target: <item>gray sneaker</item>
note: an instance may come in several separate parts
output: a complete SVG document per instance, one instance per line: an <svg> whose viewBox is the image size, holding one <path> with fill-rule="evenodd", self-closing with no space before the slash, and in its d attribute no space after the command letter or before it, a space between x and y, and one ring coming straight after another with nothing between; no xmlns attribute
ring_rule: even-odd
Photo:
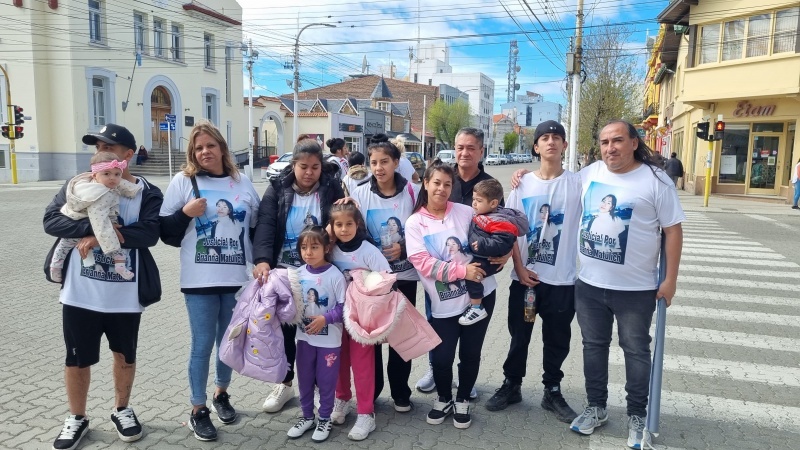
<svg viewBox="0 0 800 450"><path fill-rule="evenodd" d="M651 433L647 433L646 439L644 436L645 418L635 415L630 415L628 421L629 434L627 444L631 448L638 450L649 448L652 448Z"/></svg>
<svg viewBox="0 0 800 450"><path fill-rule="evenodd" d="M590 435L593 433L594 429L605 424L608 419L607 409L605 408L594 406L587 406L581 414L573 420L570 426L571 430L584 435Z"/></svg>

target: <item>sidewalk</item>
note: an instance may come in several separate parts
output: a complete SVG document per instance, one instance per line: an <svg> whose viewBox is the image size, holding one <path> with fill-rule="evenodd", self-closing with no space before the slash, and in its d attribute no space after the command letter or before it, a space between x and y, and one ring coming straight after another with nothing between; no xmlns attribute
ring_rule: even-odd
<svg viewBox="0 0 800 450"><path fill-rule="evenodd" d="M796 215L800 215L800 210L792 210L790 205L774 203L749 199L746 200L728 197L717 196L712 194L709 199L708 207L703 207L703 196L699 195L693 195L685 191L678 191L681 203L685 211L725 213L736 213L785 216Z"/></svg>

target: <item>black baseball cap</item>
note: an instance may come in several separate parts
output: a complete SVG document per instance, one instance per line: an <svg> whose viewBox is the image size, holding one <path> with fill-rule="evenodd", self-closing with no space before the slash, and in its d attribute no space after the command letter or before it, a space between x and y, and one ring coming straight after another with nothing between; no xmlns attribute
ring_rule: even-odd
<svg viewBox="0 0 800 450"><path fill-rule="evenodd" d="M561 124L557 122L552 120L548 120L541 123L537 126L535 131L534 138L534 144L537 144L540 137L545 134L552 133L556 134L562 137L563 140L566 140L566 135L565 128Z"/></svg>
<svg viewBox="0 0 800 450"><path fill-rule="evenodd" d="M120 125L112 124L107 124L97 133L92 133L84 135L82 139L82 143L89 145L96 145L98 141L100 141L114 145L119 144L134 150L137 148L135 139L131 132L126 128Z"/></svg>

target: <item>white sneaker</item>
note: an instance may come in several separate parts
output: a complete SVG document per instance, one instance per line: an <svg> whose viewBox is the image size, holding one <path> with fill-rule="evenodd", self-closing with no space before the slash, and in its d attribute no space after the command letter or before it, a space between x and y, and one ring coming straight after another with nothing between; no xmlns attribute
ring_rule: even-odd
<svg viewBox="0 0 800 450"><path fill-rule="evenodd" d="M370 433L376 429L376 424L374 414L358 414L355 424L348 434L348 438L354 441L361 441L366 439Z"/></svg>
<svg viewBox="0 0 800 450"><path fill-rule="evenodd" d="M476 323L488 317L488 313L486 312L484 308L478 308L468 307L462 315L458 318L458 323L463 326L468 326Z"/></svg>
<svg viewBox="0 0 800 450"><path fill-rule="evenodd" d="M332 428L332 424L330 419L325 419L319 418L317 424L317 426L312 436L312 441L317 442L321 442L325 441L328 437Z"/></svg>
<svg viewBox="0 0 800 450"><path fill-rule="evenodd" d="M287 431L287 436L292 439L296 439L300 437L309 430L314 427L314 417L310 418L302 418L291 428Z"/></svg>
<svg viewBox="0 0 800 450"><path fill-rule="evenodd" d="M416 385L416 389L421 392L426 393L433 392L436 388L436 386L433 375L432 367L429 365L428 369L424 376L417 381Z"/></svg>
<svg viewBox="0 0 800 450"><path fill-rule="evenodd" d="M478 397L478 393L474 385L469 395L471 401L472 400L476 400ZM459 380L458 378L454 378L454 387L457 389L459 386Z"/></svg>
<svg viewBox="0 0 800 450"><path fill-rule="evenodd" d="M340 425L345 423L346 417L350 410L350 402L335 398L334 403L333 410L331 416L331 420L333 424Z"/></svg>
<svg viewBox="0 0 800 450"><path fill-rule="evenodd" d="M262 407L263 412L279 412L287 402L295 396L293 388L284 384L280 383L275 385L272 391L266 399Z"/></svg>

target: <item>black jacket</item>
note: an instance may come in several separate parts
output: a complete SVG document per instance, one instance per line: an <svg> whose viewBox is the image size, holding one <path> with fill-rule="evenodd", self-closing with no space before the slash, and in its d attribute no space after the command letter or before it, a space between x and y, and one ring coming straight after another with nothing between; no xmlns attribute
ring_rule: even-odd
<svg viewBox="0 0 800 450"><path fill-rule="evenodd" d="M467 206L472 206L473 194L473 189L476 184L481 181L495 178L485 172L482 163L479 163L478 167L479 171L478 175L469 181L463 181L460 177L457 165L454 165L455 179L449 200L452 202L463 204ZM504 207L504 199L501 199L500 205Z"/></svg>
<svg viewBox="0 0 800 450"><path fill-rule="evenodd" d="M503 256L511 252L518 236L524 236L528 230L529 224L527 217L521 212L514 209L500 207L495 212L475 217L470 223L468 234L468 241L470 249L474 256L486 258ZM477 249L472 246L476 241L478 245Z"/></svg>
<svg viewBox="0 0 800 450"><path fill-rule="evenodd" d="M280 255L286 233L286 223L293 200L295 192L292 185L296 179L290 165L279 177L271 181L260 203L257 222L253 239L253 258L255 265L266 261L271 268L275 267ZM340 182L323 170L319 181L320 185L318 191L321 204L321 225L325 226L329 220L330 209L335 201L344 198L344 194Z"/></svg>
<svg viewBox="0 0 800 450"><path fill-rule="evenodd" d="M161 285L157 265L148 248L157 245L159 238L159 214L163 200L163 195L159 188L151 184L145 179L140 177L143 186L142 197L138 221L132 224L123 226L119 230L125 242L121 243L122 248L138 250L139 264L139 273L137 273L137 283L139 291L139 301L144 307L161 300ZM66 190L70 180L67 181L46 208L43 220L44 230L47 234L59 238L82 238L94 234L89 219L73 220L62 214L60 209L66 202ZM45 263L48 267L55 245L54 245ZM69 261L69 255L64 263L63 271L66 272ZM45 273L49 275L49 270L45 266ZM141 276L147 271L147 276Z"/></svg>
<svg viewBox="0 0 800 450"><path fill-rule="evenodd" d="M680 160L676 158L671 158L666 161L664 168L665 172L671 177L680 177L684 176L684 169L682 164Z"/></svg>

